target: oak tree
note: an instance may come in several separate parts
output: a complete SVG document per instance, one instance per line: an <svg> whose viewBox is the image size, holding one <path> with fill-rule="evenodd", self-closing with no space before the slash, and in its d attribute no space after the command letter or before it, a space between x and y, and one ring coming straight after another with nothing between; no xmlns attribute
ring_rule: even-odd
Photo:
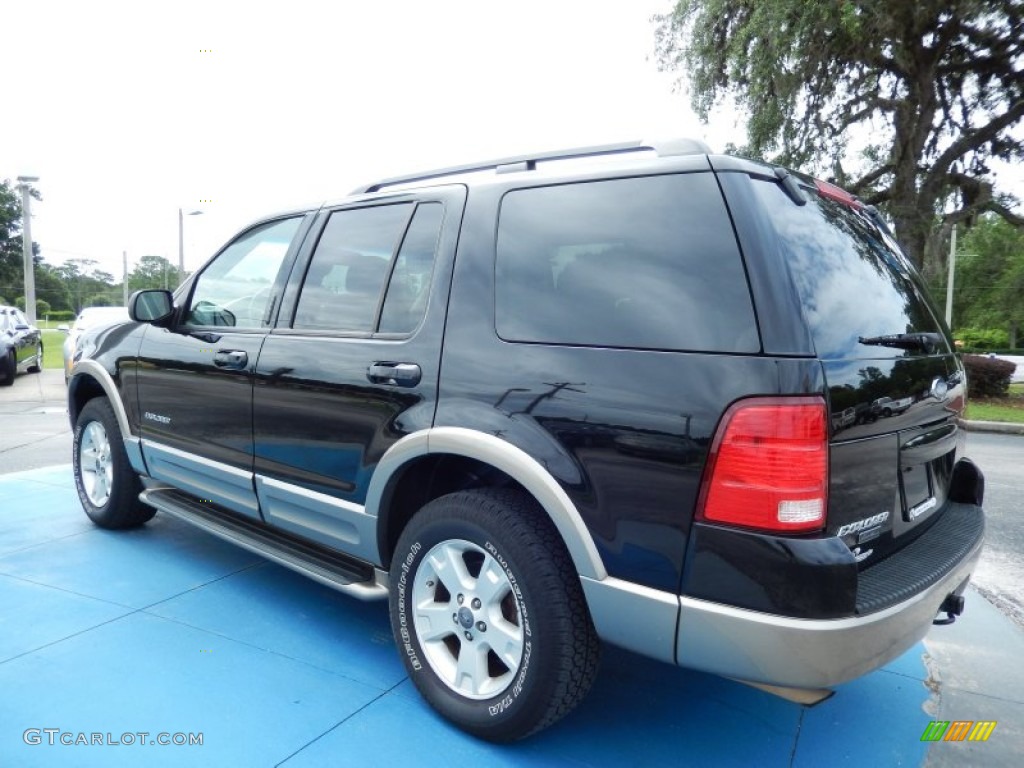
<svg viewBox="0 0 1024 768"><path fill-rule="evenodd" d="M746 149L754 156L810 170L831 179L871 204L879 204L891 217L899 239L918 265L933 274L942 269L948 232L955 223L971 223L981 212L991 211L1021 226L1024 220L1014 209L1016 201L997 191L991 170L992 158L1014 163L1024 159L1024 0L678 0L670 12L657 18L657 55L661 68L682 72L695 109L704 120L718 104L732 99L748 116Z"/></svg>

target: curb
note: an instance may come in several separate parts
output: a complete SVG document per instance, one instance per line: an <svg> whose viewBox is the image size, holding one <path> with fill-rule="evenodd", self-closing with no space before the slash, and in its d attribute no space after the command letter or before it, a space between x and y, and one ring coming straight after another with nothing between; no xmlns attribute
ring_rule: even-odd
<svg viewBox="0 0 1024 768"><path fill-rule="evenodd" d="M1024 424L1014 423L983 421L965 421L967 431L1009 434L1024 435Z"/></svg>

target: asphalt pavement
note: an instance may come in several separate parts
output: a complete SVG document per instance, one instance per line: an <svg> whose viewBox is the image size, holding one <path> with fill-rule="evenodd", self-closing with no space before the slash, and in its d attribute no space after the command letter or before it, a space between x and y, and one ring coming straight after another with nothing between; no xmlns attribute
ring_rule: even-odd
<svg viewBox="0 0 1024 768"><path fill-rule="evenodd" d="M67 414L67 390L64 382L63 369L48 369L38 373L17 375L13 385L0 387L0 474L25 470L71 462L72 433Z"/></svg>
<svg viewBox="0 0 1024 768"><path fill-rule="evenodd" d="M984 472L986 481L985 505L986 515L986 544L979 565L972 578L972 582L977 589L1020 627L1024 629L1024 500L1024 436L973 432L967 438L967 453Z"/></svg>

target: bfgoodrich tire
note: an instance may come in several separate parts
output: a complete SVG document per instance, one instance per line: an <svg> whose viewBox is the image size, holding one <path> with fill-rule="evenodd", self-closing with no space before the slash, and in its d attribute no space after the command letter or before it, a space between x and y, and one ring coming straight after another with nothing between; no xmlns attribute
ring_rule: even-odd
<svg viewBox="0 0 1024 768"><path fill-rule="evenodd" d="M572 710L588 691L595 677L601 647L584 600L578 575L559 535L541 508L526 494L509 489L478 489L452 493L430 502L415 515L399 538L390 572L392 625L399 650L410 676L422 695L440 714L470 733L493 742L517 740L550 725Z"/></svg>
<svg viewBox="0 0 1024 768"><path fill-rule="evenodd" d="M111 529L121 529L139 526L153 517L156 510L140 502L138 496L142 489L140 480L130 466L116 417L108 400L104 398L94 398L83 407L77 419L73 445L73 466L77 492L86 514L100 527Z"/></svg>

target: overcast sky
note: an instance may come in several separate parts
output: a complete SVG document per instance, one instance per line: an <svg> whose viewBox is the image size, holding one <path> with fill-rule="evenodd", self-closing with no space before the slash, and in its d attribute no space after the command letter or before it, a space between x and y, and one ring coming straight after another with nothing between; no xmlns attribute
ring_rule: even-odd
<svg viewBox="0 0 1024 768"><path fill-rule="evenodd" d="M205 212L185 219L186 269L194 270L241 227L267 212L345 196L356 185L398 173L529 151L665 136L695 136L720 149L743 136L730 113L709 128L698 123L683 94L673 92L673 76L656 71L652 15L670 9L673 0L505 0L379 0L369 2L286 0L140 2L12 0L3 9L4 117L0 127L0 179L36 174L44 202L33 204L33 234L48 264L89 257L120 278L122 249L128 251L130 265L145 254L162 255L177 263L177 208Z"/></svg>

